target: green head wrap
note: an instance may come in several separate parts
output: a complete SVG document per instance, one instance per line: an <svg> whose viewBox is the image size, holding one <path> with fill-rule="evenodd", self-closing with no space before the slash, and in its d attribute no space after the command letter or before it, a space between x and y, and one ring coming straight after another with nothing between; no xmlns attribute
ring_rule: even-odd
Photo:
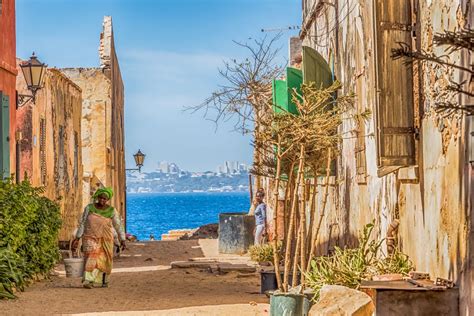
<svg viewBox="0 0 474 316"><path fill-rule="evenodd" d="M99 196L103 194L107 196L110 200L113 196L113 189L108 187L104 188L100 188L94 193L93 198L95 199L99 197Z"/></svg>

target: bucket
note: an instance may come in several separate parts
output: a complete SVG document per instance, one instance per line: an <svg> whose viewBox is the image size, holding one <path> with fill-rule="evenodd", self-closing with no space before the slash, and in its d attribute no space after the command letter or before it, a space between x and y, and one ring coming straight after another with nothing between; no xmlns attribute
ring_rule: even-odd
<svg viewBox="0 0 474 316"><path fill-rule="evenodd" d="M260 271L260 294L264 294L269 291L273 291L277 289L278 289L277 279L276 278L276 274L274 270L264 270ZM281 278L283 281L284 274L283 269L282 267L280 271ZM298 272L298 278L297 283L299 286L300 282L300 275ZM290 273L289 275L289 279L291 282L292 278L292 273Z"/></svg>
<svg viewBox="0 0 474 316"><path fill-rule="evenodd" d="M66 277L70 278L77 277L82 277L84 272L84 258L81 257L79 249L78 251L77 249L76 256L75 258L71 249L71 244L70 242L69 258L66 258L63 260L65 265Z"/></svg>
<svg viewBox="0 0 474 316"><path fill-rule="evenodd" d="M278 316L282 315L293 316L307 316L311 307L312 303L309 298L301 294L297 294L283 293L281 294L272 294L270 300L270 316Z"/></svg>

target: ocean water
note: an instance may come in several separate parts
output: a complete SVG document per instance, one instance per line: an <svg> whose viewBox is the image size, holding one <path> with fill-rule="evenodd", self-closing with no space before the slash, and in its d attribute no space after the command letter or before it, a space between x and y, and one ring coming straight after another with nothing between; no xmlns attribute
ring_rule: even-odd
<svg viewBox="0 0 474 316"><path fill-rule="evenodd" d="M249 194L244 192L237 192L233 193L168 193L146 194L127 194L127 232L137 236L139 240L148 240L152 233L157 240L161 238L161 234L166 233L170 230L175 229L179 229L196 228L202 225L218 222L218 217L219 213L235 212L247 212L249 208Z"/></svg>

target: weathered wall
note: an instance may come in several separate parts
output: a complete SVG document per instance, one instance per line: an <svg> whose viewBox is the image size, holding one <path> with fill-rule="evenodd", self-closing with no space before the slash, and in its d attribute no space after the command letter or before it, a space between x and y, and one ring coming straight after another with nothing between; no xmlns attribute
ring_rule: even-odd
<svg viewBox="0 0 474 316"><path fill-rule="evenodd" d="M15 156L15 149L16 145L15 138L16 97L16 77L18 72L16 68L16 41L15 18L15 0L3 0L0 12L0 91L8 96L9 96L10 114L10 172L14 174L16 161Z"/></svg>
<svg viewBox="0 0 474 316"><path fill-rule="evenodd" d="M59 239L65 242L70 239L77 225L78 219L82 211L82 175L81 130L82 104L81 89L59 71L55 69L48 69L45 75L44 86L37 94L35 103L29 102L17 110L17 131L22 133L22 138L20 142L21 172L21 180L26 175L34 186L45 187L45 196L59 203L63 221ZM27 93L26 83L21 72L18 77L17 86L19 93ZM45 124L42 130L41 121Z"/></svg>
<svg viewBox="0 0 474 316"><path fill-rule="evenodd" d="M114 46L113 37L112 22L110 17L105 17L103 25L104 29L101 35L99 52L100 62L100 68L72 68L60 69L64 74L81 87L83 99L82 110L82 149L84 168L84 189L83 205L89 204L91 195L96 188L101 185L112 187L115 193L112 203L123 216L125 215L125 175L124 152L124 88L121 76L119 65Z"/></svg>
<svg viewBox="0 0 474 316"><path fill-rule="evenodd" d="M433 109L434 102L442 101L449 78L456 79L461 75L457 72L447 72L441 67L427 63L422 69L421 87L416 82L414 87L415 111L415 125L419 127L420 137L416 142L417 154L417 166L400 169L380 178L377 174L377 159L375 115L359 130L353 120L345 120L340 132L353 137L345 137L341 149L337 176L340 184L336 194L331 194L331 210L325 220L320 242L325 245L332 243L352 244L362 226L375 219L379 237L385 237L388 226L393 219L400 219L399 241L402 248L413 260L418 270L430 272L433 278L437 276L453 279L461 286L461 309L464 314L468 313L469 306L474 309L470 290L472 286L470 259L473 255L467 251L470 240L469 216L471 216L468 201L469 166L466 161L465 118L461 115L447 119L440 119ZM369 109L375 114L377 106L374 28L374 1L333 1L335 6L324 4L317 5L312 0L303 2L307 12L303 24L304 45L310 46L317 50L332 64L333 59L336 77L343 83L343 92L353 91L357 94L355 112ZM443 48L433 48L432 41L433 34L447 30L455 30L467 22L463 14L464 10L460 0L435 0L427 2L420 0L418 30L419 44L423 50L443 54ZM365 170L361 175L355 153L358 136L364 136ZM449 60L459 63L462 56L458 53L452 53ZM311 9L318 7L318 13L313 15ZM452 99L453 95L447 94L443 98Z"/></svg>

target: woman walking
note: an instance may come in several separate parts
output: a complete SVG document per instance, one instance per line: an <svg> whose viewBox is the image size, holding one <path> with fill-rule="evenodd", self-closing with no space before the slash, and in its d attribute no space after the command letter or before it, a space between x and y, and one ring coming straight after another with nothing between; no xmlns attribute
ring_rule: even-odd
<svg viewBox="0 0 474 316"><path fill-rule="evenodd" d="M78 243L81 237L83 240L83 248L85 263L83 281L84 288L101 287L108 287L108 277L111 273L114 248L114 228L118 235L122 249L125 249L125 234L121 224L120 216L114 207L110 206L109 202L113 195L113 190L110 188L102 188L97 190L93 196L95 202L88 205L85 209L80 221L79 225L73 245L73 249L77 248Z"/></svg>

